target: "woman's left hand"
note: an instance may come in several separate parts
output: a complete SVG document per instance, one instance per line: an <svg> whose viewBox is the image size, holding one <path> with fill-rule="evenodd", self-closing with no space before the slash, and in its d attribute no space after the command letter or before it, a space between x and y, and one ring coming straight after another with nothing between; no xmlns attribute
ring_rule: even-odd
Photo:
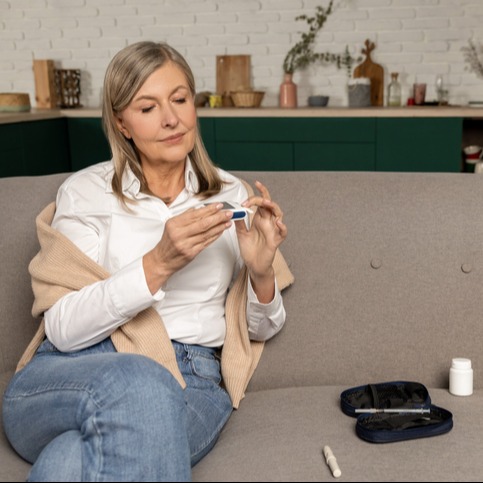
<svg viewBox="0 0 483 483"><path fill-rule="evenodd" d="M274 280L274 274L272 266L276 251L287 235L287 228L283 221L283 213L278 204L271 200L270 192L261 182L257 181L256 186L260 193L247 199L242 205L247 208L258 207L248 231L244 220L236 221L236 228L241 254L248 269L254 288L259 300L270 297L263 297L257 286L261 288L270 282L273 288ZM273 298L273 290L271 290Z"/></svg>

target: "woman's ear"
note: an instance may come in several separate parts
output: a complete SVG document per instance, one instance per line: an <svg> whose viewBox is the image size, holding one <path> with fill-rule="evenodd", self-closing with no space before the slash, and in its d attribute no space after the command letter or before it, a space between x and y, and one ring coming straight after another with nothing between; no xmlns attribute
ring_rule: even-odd
<svg viewBox="0 0 483 483"><path fill-rule="evenodd" d="M125 126L123 121L121 117L116 116L115 118L117 127L120 133L121 132L127 139L131 139L131 136L129 132Z"/></svg>

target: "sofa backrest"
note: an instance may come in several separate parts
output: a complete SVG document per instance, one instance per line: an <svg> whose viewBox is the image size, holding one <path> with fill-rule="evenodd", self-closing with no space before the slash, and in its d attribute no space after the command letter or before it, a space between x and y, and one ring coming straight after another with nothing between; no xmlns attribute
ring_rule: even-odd
<svg viewBox="0 0 483 483"><path fill-rule="evenodd" d="M282 251L296 278L295 284L284 293L288 321L281 333L267 343L262 359L248 390L320 384L349 386L389 380L417 380L431 387L447 387L449 366L453 357L472 358L475 374L475 387L483 387L483 212L483 177L468 174L307 172L238 172L239 176L252 183L256 178L267 185L273 197L283 208L290 235L282 246ZM33 299L27 266L38 249L34 218L47 203L54 200L57 189L66 174L50 176L0 179L1 224L0 251L0 372L14 367L37 327L30 314Z"/></svg>
<svg viewBox="0 0 483 483"><path fill-rule="evenodd" d="M14 369L23 351L28 344L39 324L32 318L31 311L33 300L28 264L39 249L35 226L35 218L44 206L55 199L58 188L67 175L60 174L47 176L31 177L0 178L0 293L0 372Z"/></svg>
<svg viewBox="0 0 483 483"><path fill-rule="evenodd" d="M284 329L266 345L260 364L249 386L249 390L297 385L356 385L394 380L420 381L430 387L448 387L449 368L453 357L467 357L473 361L476 387L483 387L483 176L459 173L306 172L237 173L247 181L258 179L267 185L274 199L282 204L289 234L281 248L295 276L295 284L283 295L288 316Z"/></svg>

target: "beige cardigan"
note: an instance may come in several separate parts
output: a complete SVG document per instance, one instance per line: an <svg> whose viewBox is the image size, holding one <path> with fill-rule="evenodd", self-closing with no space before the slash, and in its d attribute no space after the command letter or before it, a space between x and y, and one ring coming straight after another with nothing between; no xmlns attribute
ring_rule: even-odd
<svg viewBox="0 0 483 483"><path fill-rule="evenodd" d="M53 201L38 216L36 221L40 250L29 265L35 299L32 310L33 317L39 317L62 297L68 293L109 277L109 273L86 255L66 237L51 227L56 207ZM221 368L224 384L231 398L234 408L238 407L258 363L265 343L249 340L246 318L247 278L247 268L243 267L228 294L225 307L226 319L226 337L222 351ZM178 368L174 351L164 325L158 313L152 308L148 308L120 327L111 336L112 342L119 352L140 354L151 358L168 369L184 388L185 382ZM280 291L290 285L295 280L281 254L278 250L273 264ZM20 360L16 370L22 369L32 358L45 337L44 320Z"/></svg>

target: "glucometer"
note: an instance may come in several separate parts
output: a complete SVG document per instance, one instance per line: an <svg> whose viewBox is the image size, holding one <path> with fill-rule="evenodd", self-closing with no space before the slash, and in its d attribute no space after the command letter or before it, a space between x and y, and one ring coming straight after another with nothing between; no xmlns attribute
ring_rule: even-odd
<svg viewBox="0 0 483 483"><path fill-rule="evenodd" d="M245 218L247 215L247 213L252 213L252 209L246 208L235 202L228 202L224 201L223 204L222 210L231 211L233 214L232 220L239 220Z"/></svg>
<svg viewBox="0 0 483 483"><path fill-rule="evenodd" d="M230 211L233 213L232 220L240 220L246 217L248 213L253 213L253 211L249 208L244 207L240 204L232 201L230 202L225 201L215 202L216 203L222 203L221 211ZM208 206L214 203L206 203L197 207L200 208L203 206Z"/></svg>

